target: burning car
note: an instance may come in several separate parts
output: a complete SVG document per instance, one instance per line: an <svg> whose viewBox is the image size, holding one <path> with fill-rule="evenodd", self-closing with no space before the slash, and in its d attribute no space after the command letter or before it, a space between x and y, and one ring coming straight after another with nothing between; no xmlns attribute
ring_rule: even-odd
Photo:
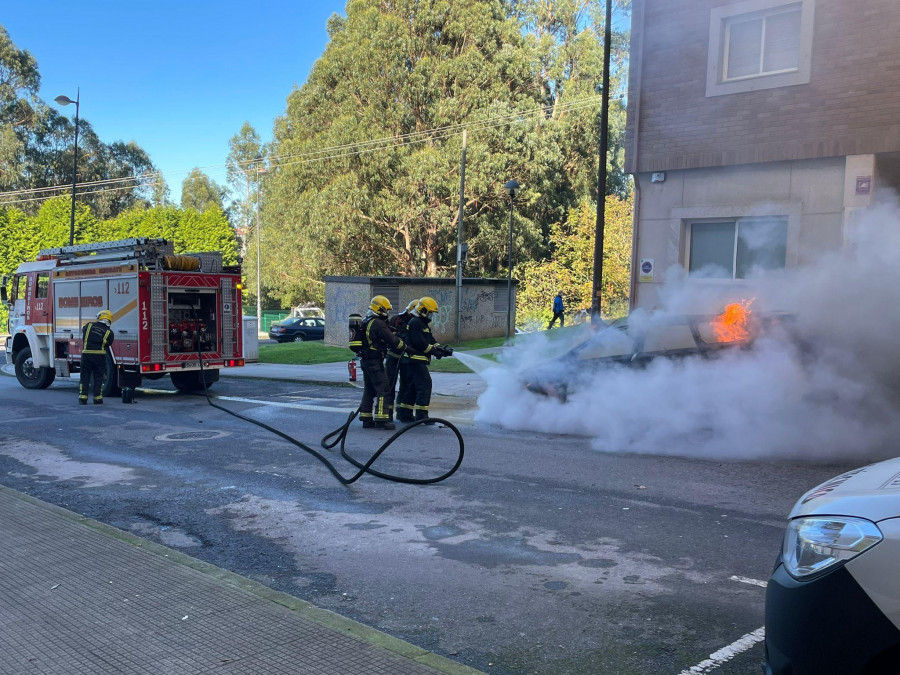
<svg viewBox="0 0 900 675"><path fill-rule="evenodd" d="M641 367L658 358L683 358L691 356L711 358L724 349L749 348L758 336L772 329L774 324L783 325L789 321L789 314L760 315L751 311L752 300L730 303L719 315L648 316L637 320L621 319L592 333L588 338L558 357L542 364L524 374L523 379L528 390L541 395L553 396L565 401L569 393L590 381L599 367Z"/></svg>

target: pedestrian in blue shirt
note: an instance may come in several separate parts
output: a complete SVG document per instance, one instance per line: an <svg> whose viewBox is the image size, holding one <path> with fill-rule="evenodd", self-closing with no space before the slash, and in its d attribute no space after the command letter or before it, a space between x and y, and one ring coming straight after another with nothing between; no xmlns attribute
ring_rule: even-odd
<svg viewBox="0 0 900 675"><path fill-rule="evenodd" d="M554 299L553 304L553 317L548 326L548 330L552 329L557 319L560 319L560 327L564 327L564 309L562 291L560 290Z"/></svg>

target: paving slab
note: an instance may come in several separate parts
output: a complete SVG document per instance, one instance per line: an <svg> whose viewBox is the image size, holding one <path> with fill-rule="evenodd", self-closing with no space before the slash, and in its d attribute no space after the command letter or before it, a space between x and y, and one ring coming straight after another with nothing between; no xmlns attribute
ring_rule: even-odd
<svg viewBox="0 0 900 675"><path fill-rule="evenodd" d="M441 673L477 675L475 670L348 619L176 551L0 485L0 673L12 675L37 674L106 674L279 673L329 675L424 675Z"/></svg>

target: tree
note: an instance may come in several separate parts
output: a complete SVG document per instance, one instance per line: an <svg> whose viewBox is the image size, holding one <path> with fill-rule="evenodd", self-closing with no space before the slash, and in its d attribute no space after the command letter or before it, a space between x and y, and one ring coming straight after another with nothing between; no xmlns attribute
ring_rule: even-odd
<svg viewBox="0 0 900 675"><path fill-rule="evenodd" d="M572 316L578 309L590 309L593 283L593 257L596 205L589 200L584 200L569 213L567 218L551 227L551 240L555 250L551 259L543 262L529 261L514 270L520 281L517 297L518 324L545 327L552 316L551 305L553 297L562 289L566 300L567 315ZM604 236L602 314L615 317L627 314L630 285L632 199L622 199L609 195L606 200L606 222Z"/></svg>
<svg viewBox="0 0 900 675"><path fill-rule="evenodd" d="M473 262L498 272L503 264L493 232L504 227L502 185L510 175L529 176L534 172L535 131L542 122L532 114L539 103L518 23L508 17L501 0L438 0L426 3L404 0L386 6L375 0L353 0L347 6L347 19L329 21L331 41L303 87L290 94L286 116L276 121L272 155L296 158L276 166L267 191L266 223L276 222L285 235L273 242L274 274L270 281L286 298L315 292L315 281L325 273L434 275L454 264L460 134L428 131L467 121L482 123L484 131L470 134L466 221ZM324 161L319 150L389 137L408 138L415 133L415 143L394 142L330 153ZM536 225L526 217L518 231L524 247L539 241ZM525 124L513 124L519 115L531 116ZM292 273L283 265L293 260Z"/></svg>
<svg viewBox="0 0 900 675"><path fill-rule="evenodd" d="M182 183L182 190L181 205L182 209L191 209L201 212L213 208L223 211L223 200L227 192L225 188L221 187L198 168L194 168Z"/></svg>
<svg viewBox="0 0 900 675"><path fill-rule="evenodd" d="M254 206L257 202L261 178L257 170L259 161L265 159L266 149L259 135L248 121L242 125L240 132L232 137L229 142L230 151L227 160L227 181L234 196L231 208L234 222L244 228L247 233L253 230Z"/></svg>
<svg viewBox="0 0 900 675"><path fill-rule="evenodd" d="M498 0L396 0L350 0L345 17L333 16L328 23L330 42L303 87L290 93L285 116L276 119L262 228L278 231L278 237L266 244L265 284L287 303L316 298L324 274L448 275L454 267L462 126L469 128L464 235L469 244L468 275L505 275L508 208L502 185L513 177L525 187L516 203L515 248L519 257L544 259L551 251L549 224L563 222L572 207L596 194L602 16L595 1L571 0L502 2ZM629 189L620 168L618 149L624 126L624 108L614 99L611 118L614 139L609 189L624 196ZM624 59L621 39L616 40L616 88Z"/></svg>

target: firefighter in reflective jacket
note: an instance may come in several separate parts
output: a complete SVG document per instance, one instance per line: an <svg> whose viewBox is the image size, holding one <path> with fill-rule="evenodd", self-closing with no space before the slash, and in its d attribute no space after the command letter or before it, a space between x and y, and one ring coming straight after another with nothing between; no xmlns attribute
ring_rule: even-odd
<svg viewBox="0 0 900 675"><path fill-rule="evenodd" d="M79 392L79 404L86 405L90 386L93 382L93 404L103 404L102 387L107 365L107 355L114 341L114 335L110 328L113 316L109 310L102 310L97 315L97 320L86 324L83 330L83 343ZM114 374L111 368L110 377Z"/></svg>
<svg viewBox="0 0 900 675"><path fill-rule="evenodd" d="M392 399L391 384L385 370L384 361L388 351L401 353L405 346L404 342L391 331L386 321L391 304L385 296L379 295L372 298L369 310L363 322L363 339L360 359L364 377L364 391L360 408L360 418L364 428L395 429L389 404L389 395Z"/></svg>
<svg viewBox="0 0 900 675"><path fill-rule="evenodd" d="M401 367L401 361L408 362L408 355L389 351L385 363L385 367L388 379L391 386L388 406L390 415L393 415L395 398L399 401L403 399L403 392L412 386L407 375L408 369ZM402 337L406 335L407 326L419 301L418 299L410 302L404 311L391 318L388 322L390 329L397 335ZM412 422L412 410L406 410L397 405L397 419L402 422ZM399 379L399 383L396 394L393 384L398 384Z"/></svg>
<svg viewBox="0 0 900 675"><path fill-rule="evenodd" d="M401 363L401 368L406 368L405 379L412 383L412 388L406 391L401 391L398 416L401 421L411 421L407 418L411 409L415 412L414 421L427 419L432 389L432 381L428 366L432 356L439 358L451 355L453 350L437 343L432 335L429 325L431 320L430 315L438 311L437 302L432 298L427 296L420 299L412 317L407 326L407 351L409 355L408 365Z"/></svg>

